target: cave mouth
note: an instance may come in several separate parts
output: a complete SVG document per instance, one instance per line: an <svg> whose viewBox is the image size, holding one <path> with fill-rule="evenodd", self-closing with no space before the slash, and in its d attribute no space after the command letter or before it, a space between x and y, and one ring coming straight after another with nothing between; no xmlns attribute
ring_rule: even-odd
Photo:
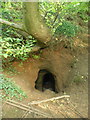
<svg viewBox="0 0 90 120"><path fill-rule="evenodd" d="M43 92L48 89L56 93L58 93L56 89L56 79L55 75L54 75L49 71L45 69L41 69L38 73L38 76L36 81L35 82L35 88Z"/></svg>

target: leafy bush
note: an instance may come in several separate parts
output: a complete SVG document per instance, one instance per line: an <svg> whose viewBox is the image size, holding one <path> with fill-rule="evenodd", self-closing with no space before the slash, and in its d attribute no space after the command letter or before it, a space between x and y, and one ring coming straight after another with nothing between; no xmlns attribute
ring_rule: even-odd
<svg viewBox="0 0 90 120"><path fill-rule="evenodd" d="M1 3L2 7L2 18L3 18L7 20L16 22L20 22L23 16L22 11L22 3L18 2L17 3L7 2L6 3L4 2Z"/></svg>
<svg viewBox="0 0 90 120"><path fill-rule="evenodd" d="M40 3L39 4L39 8L41 15L45 21L49 28L51 28L52 33L54 34L54 33L58 35L64 35L68 37L72 37L76 35L77 33L78 27L72 24L71 21L74 23L76 22L74 21L78 22L78 18L80 18L79 22L82 18L83 22L87 22L88 20L88 14L87 16L88 8L88 3L76 2L71 2L67 4L68 3L62 2L63 3L59 2L55 3L49 2L42 2ZM17 59L23 60L27 59L32 48L32 46L34 46L36 41L33 38L25 40L27 38L24 38L13 28L4 24L2 26L2 32L3 40L2 42L0 37L1 46L3 50L2 51L2 58L3 60L7 59L11 61L16 58ZM13 22L19 24L22 22L23 14L22 15L23 9L22 5L23 6L22 2L15 3L11 2L2 2L1 6L2 8L2 18L11 22ZM71 20L67 18L72 18L72 20ZM61 24L62 21L62 26ZM71 44L71 39L70 42ZM70 21L67 21L68 20ZM35 59L35 56L34 57Z"/></svg>
<svg viewBox="0 0 90 120"><path fill-rule="evenodd" d="M89 3L87 2L67 2L69 3L65 2L43 2L39 3L40 5L40 10L41 14L49 28L51 28L52 33L54 33L56 29L60 24L63 21L69 21L74 23L80 25L82 21L82 25L81 25L82 27L88 23L88 16L89 12L88 11L88 7Z"/></svg>
<svg viewBox="0 0 90 120"><path fill-rule="evenodd" d="M16 31L17 30L13 28L4 24L2 26L2 39L0 36L0 43L1 43L0 47L2 47L2 55L1 53L2 57L3 63L7 63L15 59L23 60L23 61L27 59L29 56L29 54L33 46L35 45L36 41L32 36L30 36L26 38L25 38ZM2 2L2 18L7 20L11 22L17 23L18 24L19 22L19 25L22 21L21 20L23 16L22 11L22 4L21 2L15 3L17 4L10 2Z"/></svg>
<svg viewBox="0 0 90 120"><path fill-rule="evenodd" d="M18 33L15 29L3 24L2 27L2 36L3 38L7 37L16 38L22 38L22 35L18 34Z"/></svg>
<svg viewBox="0 0 90 120"><path fill-rule="evenodd" d="M35 45L36 41L35 39L34 41L32 37L32 39L28 39L24 41L23 39L17 38L5 37L4 39L3 37L3 41L0 37L0 39L2 50L2 58L3 60L8 58L12 58L13 61L14 58L22 60L26 60L29 56L29 54L33 46Z"/></svg>
<svg viewBox="0 0 90 120"><path fill-rule="evenodd" d="M77 26L68 21L63 21L61 25L57 27L57 28L55 32L56 35L60 35L60 34L64 35L68 37L73 37L77 34L78 28Z"/></svg>
<svg viewBox="0 0 90 120"><path fill-rule="evenodd" d="M21 90L21 88L17 86L14 82L12 82L10 78L6 78L6 77L2 75L0 81L0 90L2 90L2 96L0 96L1 99L7 98L5 99L13 98L13 97L19 100L23 100L22 99L27 97L25 93Z"/></svg>

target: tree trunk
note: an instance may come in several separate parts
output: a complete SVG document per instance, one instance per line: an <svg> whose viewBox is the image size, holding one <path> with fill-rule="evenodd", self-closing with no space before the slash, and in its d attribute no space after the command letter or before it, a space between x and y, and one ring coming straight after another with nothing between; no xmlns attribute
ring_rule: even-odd
<svg viewBox="0 0 90 120"><path fill-rule="evenodd" d="M26 26L24 26L27 32L30 34L39 41L43 43L45 43L51 40L51 35L49 30L42 19L39 12L39 3L37 2L25 2L23 3L24 5L24 25Z"/></svg>

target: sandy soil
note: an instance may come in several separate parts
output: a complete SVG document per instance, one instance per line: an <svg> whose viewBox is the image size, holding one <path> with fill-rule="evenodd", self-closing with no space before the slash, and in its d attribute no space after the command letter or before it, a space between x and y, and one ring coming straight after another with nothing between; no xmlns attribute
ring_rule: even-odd
<svg viewBox="0 0 90 120"><path fill-rule="evenodd" d="M75 59L75 63L73 67L72 68L72 73L69 79L71 81L68 87L64 88L62 91L57 94L49 90L44 91L46 92L41 92L30 86L30 81L27 79L26 81L25 77L28 76L33 78L34 74L36 74L37 73L32 73L32 75L28 75L27 69L26 74L26 76L23 76L23 73L21 76L15 75L13 76L13 80L24 90L28 97L29 98L24 99L21 103L27 105L31 102L34 101L40 101L46 99L52 98L53 97L57 97L63 95L70 95L70 99L59 99L55 101L52 101L39 104L35 105L33 105L33 107L39 109L37 110L43 111L43 112L48 114L53 118L77 118L82 117L87 118L88 116L88 55L86 51L83 53L78 55ZM20 118L24 117L25 118L45 118L45 116L35 114L34 112L32 113L28 112L26 115L26 111L23 110L13 106L6 103L3 103L3 118ZM30 69L34 69L34 66L40 61L35 62L34 60L31 60L32 64L32 66L30 66ZM20 67L17 69L21 70L20 72L22 72L22 70ZM26 63L27 65L28 67L28 63ZM17 64L16 62L15 66ZM35 72L37 72L36 70ZM33 84L32 82L31 84ZM37 76L36 77L37 79Z"/></svg>

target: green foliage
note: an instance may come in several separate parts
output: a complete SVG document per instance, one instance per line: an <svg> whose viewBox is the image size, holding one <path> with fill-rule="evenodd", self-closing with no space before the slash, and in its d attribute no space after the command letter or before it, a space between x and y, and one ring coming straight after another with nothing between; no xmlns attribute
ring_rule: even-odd
<svg viewBox="0 0 90 120"><path fill-rule="evenodd" d="M27 59L29 56L29 54L32 48L36 42L36 40L33 40L33 37L31 41L31 39L28 39L24 41L23 39L17 38L6 37L4 38L2 39L4 40L0 39L2 50L2 59L4 60L8 58L11 60L16 59L14 58L18 59L23 60L23 61ZM11 58L13 59L10 59Z"/></svg>
<svg viewBox="0 0 90 120"><path fill-rule="evenodd" d="M19 87L13 82L12 81L10 78L6 78L5 76L1 76L0 83L0 90L2 90L2 97L0 97L0 98L5 99L15 98L19 100L23 100L22 99L27 97L27 95L22 91L20 87Z"/></svg>
<svg viewBox="0 0 90 120"><path fill-rule="evenodd" d="M2 7L2 18L10 21L17 22L21 22L22 16L23 18L22 9L22 3L18 2L15 3L11 2L3 2L1 3Z"/></svg>
<svg viewBox="0 0 90 120"><path fill-rule="evenodd" d="M39 5L40 6L39 8L41 14L46 23L51 30L53 34L60 35L64 35L68 37L72 37L76 35L78 30L77 23L79 26L79 22L86 23L88 22L88 2L40 2ZM2 38L0 38L0 39L2 50L2 54L3 63L7 61L8 60L9 62L15 59L26 60L29 56L30 52L32 48L36 43L36 42L33 37L30 36L30 38L25 38L21 35L13 28L6 26L8 25L3 24L2 27L2 33L3 40L1 40ZM14 3L16 2L2 2L2 6L1 4L2 10L2 18L9 21L19 24L23 23L22 22L23 14L23 7L22 2ZM72 44L72 40L70 38L70 44ZM33 55L34 58L39 58L37 57ZM75 24L72 24L73 23Z"/></svg>
<svg viewBox="0 0 90 120"><path fill-rule="evenodd" d="M52 33L54 33L55 30L59 23L60 23L61 19L64 19L62 18L61 18L60 14L62 3L57 2L59 3L47 2L44 2L40 3L40 11L42 16L46 23L49 28L51 28Z"/></svg>
<svg viewBox="0 0 90 120"><path fill-rule="evenodd" d="M10 27L6 25L2 25L2 37L4 38L5 37L18 38L22 38L22 37L15 29Z"/></svg>
<svg viewBox="0 0 90 120"><path fill-rule="evenodd" d="M22 7L22 3L18 2L17 3L9 2L3 2L1 3L2 7L1 6L2 10L2 19L4 19L8 21L13 22L18 24L19 22L19 24L22 23L21 19L23 18ZM21 36L22 35L18 34L18 31L17 33L15 29L8 26L4 24L2 24L2 36L5 37L15 37L13 38L17 37L20 38Z"/></svg>
<svg viewBox="0 0 90 120"><path fill-rule="evenodd" d="M52 32L54 33L57 27L64 21L68 21L72 22L76 24L78 24L82 22L84 26L87 22L88 24L88 2L54 2L56 3L52 2L54 3L48 2L43 2L41 3L40 4L40 10L41 14L49 28L51 28Z"/></svg>
<svg viewBox="0 0 90 120"><path fill-rule="evenodd" d="M27 59L29 56L30 52L32 48L36 43L36 40L31 36L27 36L29 37L25 38L21 35L20 35L18 31L16 31L16 29L10 27L4 24L2 26L2 39L0 36L0 43L1 43L0 47L2 47L2 55L1 53L2 57L3 63L7 63L14 60L14 59L18 59L23 61ZM18 2L19 3L7 2L2 2L2 18L7 20L18 24L22 23L22 21L21 21L23 17L22 10L22 3Z"/></svg>
<svg viewBox="0 0 90 120"><path fill-rule="evenodd" d="M71 47L73 45L73 41L72 37L74 37L77 33L78 29L77 25L80 25L80 23L82 28L87 22L88 24L88 2L40 2L39 5L40 5L40 9L39 9L44 20L48 26L51 30L53 34L60 35L64 35L67 37L69 37L68 41L69 41ZM9 63L15 59L18 59L23 61L27 59L29 57L32 47L36 44L36 40L31 36L27 37L29 38L24 38L20 33L16 31L16 29L10 27L4 24L2 26L2 37L0 37L0 47L2 47L2 54L0 50L0 54L2 57L3 63ZM0 11L2 11L2 18L8 21L13 22L21 25L23 16L23 11L22 2L1 2L1 6ZM26 94L13 82L10 79L3 76L1 76L0 83L0 90L2 90L2 98L10 98L14 97L18 99L22 100L23 97L26 97ZM82 81L82 77L81 76L77 76L74 78L74 82L77 84L78 84ZM18 72L14 70L16 69L12 69L12 67L8 67L8 71L12 71L14 74ZM35 59L39 59L41 57L38 55L34 55L33 53L32 57ZM22 64L23 63L19 64L22 65Z"/></svg>
<svg viewBox="0 0 90 120"><path fill-rule="evenodd" d="M41 57L38 55L34 55L33 53L32 57L35 59L39 59Z"/></svg>
<svg viewBox="0 0 90 120"><path fill-rule="evenodd" d="M81 75L76 75L73 80L74 83L78 85L84 82L85 82L85 77Z"/></svg>
<svg viewBox="0 0 90 120"><path fill-rule="evenodd" d="M63 21L61 25L57 27L56 32L55 30L55 34L60 35L58 36L63 35L64 35L68 37L74 37L77 33L78 27L70 22L68 21Z"/></svg>

